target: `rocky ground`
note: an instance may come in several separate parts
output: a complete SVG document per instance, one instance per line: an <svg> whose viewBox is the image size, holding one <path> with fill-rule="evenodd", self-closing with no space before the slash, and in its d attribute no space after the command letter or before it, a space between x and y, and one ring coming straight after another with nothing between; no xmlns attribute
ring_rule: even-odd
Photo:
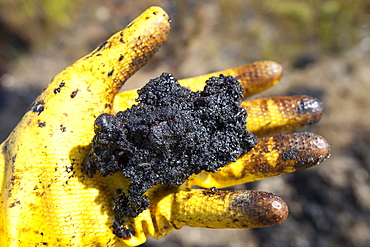
<svg viewBox="0 0 370 247"><path fill-rule="evenodd" d="M125 88L134 88L144 84L151 78L156 77L162 72L170 72L179 78L211 72L236 66L259 59L272 59L284 65L284 77L279 84L256 97L305 94L317 97L324 103L325 111L323 118L317 125L308 127L303 131L312 131L325 137L332 146L332 155L330 159L316 167L306 170L237 187L236 189L249 189L270 191L280 196L287 202L290 209L290 216L282 223L276 226L262 229L232 230L215 230L184 227L159 240L150 239L143 246L261 246L367 246L370 241L370 135L370 41L365 41L370 35L370 27L365 25L357 28L361 29L362 36L348 47L337 52L328 51L316 44L302 45L305 49L282 52L287 47L264 35L284 35L284 27L274 31L274 25L266 18L262 21L256 12L258 8L240 8L245 16L229 16L225 22L228 12L220 11L226 7L219 3L190 1L186 5L177 0L175 5L168 1L143 1L136 5L131 1L108 1L104 6L93 0L93 4L83 5L84 14L79 15L75 24L56 33L47 42L35 49L26 49L14 60L7 60L0 62L0 119L0 143L5 139L31 103L50 79L62 69L91 50L114 32L120 29L143 10L153 4L160 4L169 11L173 20L173 31L169 40L151 62L128 82ZM246 35L253 32L258 33L256 41ZM267 47L263 45L265 39L269 40ZM294 40L286 40L294 45Z"/></svg>

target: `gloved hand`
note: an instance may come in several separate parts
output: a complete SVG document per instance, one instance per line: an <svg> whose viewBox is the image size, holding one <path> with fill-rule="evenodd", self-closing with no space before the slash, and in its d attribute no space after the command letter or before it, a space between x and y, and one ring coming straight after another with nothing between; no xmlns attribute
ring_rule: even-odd
<svg viewBox="0 0 370 247"><path fill-rule="evenodd" d="M271 135L296 129L318 121L322 113L321 104L315 99L305 96L272 98L248 101L241 103L248 110L247 128L260 138L254 149L215 173L203 172L192 177L180 187L158 185L149 190L146 195L150 198L150 206L137 217L127 219L124 226L114 224L113 201L131 182L118 173L107 177L101 177L97 174L91 178L82 172L81 167L85 157L91 148L91 141L94 135L94 120L102 113L114 114L131 106L137 96L135 91L124 92L116 95L119 89L131 75L148 61L166 39L170 28L167 14L160 7L151 7L123 30L114 35L92 52L58 74L29 108L25 115L7 139L1 144L0 165L1 203L0 246L134 246L145 242L147 237L161 238L174 229L178 229L185 225L197 227L224 228L244 228L269 226L280 222L286 218L288 211L286 204L274 194L257 191L221 191L212 187L222 188L282 174L318 164L329 156L329 145L322 137L309 133L300 133L272 136ZM244 96L248 97L265 89L277 82L281 76L281 67L274 62L263 61L216 73L237 76L244 88ZM182 85L194 90L202 90L205 80L214 74L179 81ZM193 184L208 189L192 189ZM130 232L122 232L122 227L128 228Z"/></svg>

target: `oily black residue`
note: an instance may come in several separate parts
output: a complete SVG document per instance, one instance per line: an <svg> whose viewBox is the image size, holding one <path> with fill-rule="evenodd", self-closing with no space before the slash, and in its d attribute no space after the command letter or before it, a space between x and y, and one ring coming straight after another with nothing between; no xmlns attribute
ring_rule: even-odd
<svg viewBox="0 0 370 247"><path fill-rule="evenodd" d="M61 92L61 88L65 86L65 83L63 82L62 81L59 85L59 87L54 89L54 91L53 89L54 94L60 93Z"/></svg>
<svg viewBox="0 0 370 247"><path fill-rule="evenodd" d="M70 96L71 98L75 98L79 90L76 90L72 92Z"/></svg>
<svg viewBox="0 0 370 247"><path fill-rule="evenodd" d="M42 100L35 102L30 106L30 108L32 111L33 112L38 114L39 115L43 112L45 108L44 109L45 102Z"/></svg>
<svg viewBox="0 0 370 247"><path fill-rule="evenodd" d="M114 200L114 211L118 224L124 224L124 217L135 217L150 206L149 197L143 195L146 191L155 185L162 184L177 186L185 182L191 174L197 174L203 171L214 172L248 151L256 144L256 137L246 129L246 121L247 113L240 105L242 98L243 88L235 78L228 76L213 77L209 79L203 91L194 92L179 85L177 80L170 74L164 72L160 77L153 79L139 91L138 104L123 112L118 112L116 116L105 114L100 115L95 122L95 135L91 150L84 162L83 171L92 177L98 170L101 176L105 176L120 172L131 181L127 192Z"/></svg>

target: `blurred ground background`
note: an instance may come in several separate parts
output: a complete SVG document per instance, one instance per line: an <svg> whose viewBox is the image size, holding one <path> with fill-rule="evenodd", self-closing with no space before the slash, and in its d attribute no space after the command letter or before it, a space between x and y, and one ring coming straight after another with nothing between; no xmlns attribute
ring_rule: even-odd
<svg viewBox="0 0 370 247"><path fill-rule="evenodd" d="M262 229L232 230L215 230L184 227L160 240L149 239L143 246L302 246L369 246L370 240L370 90L370 2L365 0L340 0L336 1L308 0L265 1L253 0L216 1L198 0L181 1L119 0L61 0L57 1L41 0L0 0L0 143L4 140L45 85L61 70L89 52L112 34L118 31L151 5L159 5L169 13L173 21L170 37L160 51L145 68L138 72L127 84L125 88L139 87L164 71L173 73L178 79L229 68L258 60L271 59L284 65L284 77L280 83L257 97L264 97L282 95L305 94L317 97L324 103L325 114L320 124L304 129L324 136L332 146L332 157L318 167L237 187L237 189L252 189L265 190L279 195L287 202L290 209L290 216L280 225Z"/></svg>

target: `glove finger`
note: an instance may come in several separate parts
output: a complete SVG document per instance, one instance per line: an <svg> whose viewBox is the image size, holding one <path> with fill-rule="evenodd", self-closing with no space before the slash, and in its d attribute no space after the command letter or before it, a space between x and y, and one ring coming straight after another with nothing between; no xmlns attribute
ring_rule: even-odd
<svg viewBox="0 0 370 247"><path fill-rule="evenodd" d="M288 209L284 201L275 195L270 193L258 191L226 191L198 189L193 189L189 191L181 191L165 198L159 203L171 203L171 210L161 211L164 207L157 207L156 219L161 228L165 229L169 225L177 229L181 228L182 226L201 227L221 229L230 228L256 228L270 226L281 222L288 216Z"/></svg>
<svg viewBox="0 0 370 247"><path fill-rule="evenodd" d="M122 231L122 235L125 236L124 243L130 246L136 246L145 242L148 236L155 238L161 238L173 230L181 228L182 226L201 227L220 229L232 228L236 229L245 228L257 228L270 226L281 222L288 216L288 209L286 203L280 198L274 194L260 191L229 191L198 189L182 190L178 188L162 186L158 186L148 191L148 195L151 199L151 204L150 209L145 210L137 218L128 218L123 228L117 224L116 231Z"/></svg>
<svg viewBox="0 0 370 247"><path fill-rule="evenodd" d="M260 138L269 136L298 129L311 124L318 122L321 118L323 110L322 105L317 99L307 96L292 96L290 97L282 97L266 98L242 102L241 106L246 109L248 113L247 124L247 129Z"/></svg>
<svg viewBox="0 0 370 247"><path fill-rule="evenodd" d="M169 22L169 17L161 8L153 7L146 11L128 25L124 30L117 33L112 36L89 54L78 61L56 76L48 88L54 89L59 87L62 82L64 88L60 88L61 92L66 91L70 88L75 90L77 95L85 93L85 95L89 110L100 111L101 113L103 107L107 113L111 110L114 97L124 82L150 59L167 38L170 27Z"/></svg>
<svg viewBox="0 0 370 247"><path fill-rule="evenodd" d="M292 134L280 135L259 139L257 145L248 153L238 158L236 162L230 163L224 167L220 168L218 172L214 173L204 172L194 176L190 180L190 184L208 188L212 187L223 188L279 175L310 167L320 163L330 156L330 147L325 139L312 133L294 133Z"/></svg>
<svg viewBox="0 0 370 247"><path fill-rule="evenodd" d="M270 61L260 61L227 70L216 72L192 78L179 80L179 83L183 86L195 91L203 90L206 80L213 76L219 76L219 74L230 75L237 77L239 81L244 88L244 97L248 97L267 89L279 81L282 75L282 67L277 63ZM114 104L116 111L123 111L135 104L135 99L138 97L137 90L131 90L120 93L115 97Z"/></svg>
<svg viewBox="0 0 370 247"><path fill-rule="evenodd" d="M259 61L248 64L242 66L222 71L212 73L196 77L185 79L180 80L180 84L185 87L189 88L194 91L203 90L206 80L213 76L219 76L219 74L230 75L234 77L238 78L238 80L244 88L244 92L243 93L244 97L248 97L263 91L277 83L281 79L282 73L282 69L281 65L275 62L271 61Z"/></svg>

